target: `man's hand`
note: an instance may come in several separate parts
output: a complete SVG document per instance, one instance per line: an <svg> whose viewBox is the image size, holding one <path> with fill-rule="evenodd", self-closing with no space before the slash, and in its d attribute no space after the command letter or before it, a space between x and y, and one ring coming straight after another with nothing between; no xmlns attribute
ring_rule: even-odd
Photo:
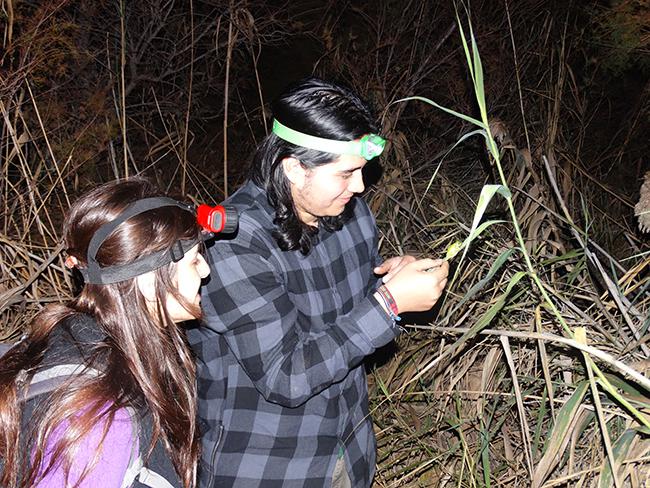
<svg viewBox="0 0 650 488"><path fill-rule="evenodd" d="M392 257L386 260L380 265L374 268L373 272L378 275L384 275L381 282L386 283L406 265L416 261L416 257L409 255L400 256Z"/></svg>
<svg viewBox="0 0 650 488"><path fill-rule="evenodd" d="M422 259L412 261L408 264L404 265L400 271L394 274L393 279L385 285L392 295L397 305L399 312L409 312L426 311L433 307L442 294L447 281L449 266L445 260Z"/></svg>

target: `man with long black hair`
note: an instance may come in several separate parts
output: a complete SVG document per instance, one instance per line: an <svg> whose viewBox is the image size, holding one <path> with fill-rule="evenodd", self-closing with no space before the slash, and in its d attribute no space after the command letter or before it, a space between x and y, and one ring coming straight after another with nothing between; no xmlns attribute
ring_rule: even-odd
<svg viewBox="0 0 650 488"><path fill-rule="evenodd" d="M207 251L213 274L202 295L206 327L195 331L193 340L199 359L199 410L205 428L200 482L202 487L370 487L375 469L375 440L369 413L364 358L399 335L398 313L431 309L445 287L448 267L444 261L401 256L382 261L377 250L378 240L375 221L365 201L355 196L363 191L362 167L383 151L384 143L366 105L353 92L339 85L312 78L292 86L273 104L274 126L255 154L250 180L227 201L241 213L238 236Z"/></svg>

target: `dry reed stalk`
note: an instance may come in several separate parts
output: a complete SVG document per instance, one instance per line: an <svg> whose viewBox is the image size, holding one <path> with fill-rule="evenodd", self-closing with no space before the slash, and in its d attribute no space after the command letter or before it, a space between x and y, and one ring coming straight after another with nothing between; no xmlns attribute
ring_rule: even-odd
<svg viewBox="0 0 650 488"><path fill-rule="evenodd" d="M432 315L403 318L414 325L400 340L394 357L370 374L370 398L379 444L376 486L507 486L586 486L602 488L617 479L624 486L641 486L649 468L647 431L641 420L650 412L647 350L650 337L650 306L647 245L621 216L632 208L630 200L593 170L621 157L623 149L603 151L599 159L588 153L591 111L572 68L568 9L555 16L540 1L508 2L505 16L497 17L499 9L474 6L473 16L483 19L479 41L486 56L490 126L501 145L497 148L524 244L545 291L569 329L588 327L589 346L564 336L550 307L523 276L527 268L512 230L502 224L489 227L472 246L462 263L452 262L458 277ZM101 42L107 64L117 58L118 82L109 77L115 111L99 111L109 134L100 150L114 151L114 177L131 171L126 161L145 161L148 173L169 188L187 177L187 189L211 201L228 192L227 158L235 159L237 123L246 126L246 134L261 135L263 106L239 116L239 83L250 77L250 66L239 66L237 52L251 53L255 67L261 48L283 42L290 28L282 8L267 16L267 7L231 15L227 29L194 0L196 22L168 54L147 39L163 37L185 17L167 9L152 30L144 15L136 30L126 17L113 19L111 27L118 51ZM66 146L64 134L40 101L36 83L31 95L20 78L39 63L22 66L2 95L1 182L0 291L4 307L0 312L0 339L14 339L44 303L70 297L73 286L58 253L60 217L77 191L111 176L107 162L87 174L84 162L95 163L92 155L77 159L88 142ZM392 105L382 113L383 125L392 142L384 159L383 183L369 195L381 229L381 253L443 254L448 244L469 235L480 188L499 177L492 158L470 138L455 144L468 127L423 107ZM466 74L457 67L457 27L449 8L437 2L380 2L369 9L354 9L354 35L337 3L329 1L309 35L327 47L313 69L322 75L346 80L382 109L398 99L418 94L444 97L446 106L474 115L475 104L467 95ZM199 111L206 85L215 88L229 106L204 118L219 121L222 133L207 133L205 119L188 123ZM493 201L484 212L496 221L508 216L505 203ZM176 113L178 93L184 93L188 72L193 87L184 112ZM193 165L191 148L214 146L215 150L201 154L206 166ZM252 99L265 100L262 62ZM625 131L626 142L641 120L638 112ZM138 52L127 51L123 37L142 47ZM18 34L10 15L7 43ZM223 176L213 164L223 150ZM192 144L202 130L208 143ZM590 378L589 361L601 372ZM504 50L512 46L514 66ZM200 61L216 68L207 73ZM158 70L147 72L148 61ZM554 39L565 40L555 49Z"/></svg>

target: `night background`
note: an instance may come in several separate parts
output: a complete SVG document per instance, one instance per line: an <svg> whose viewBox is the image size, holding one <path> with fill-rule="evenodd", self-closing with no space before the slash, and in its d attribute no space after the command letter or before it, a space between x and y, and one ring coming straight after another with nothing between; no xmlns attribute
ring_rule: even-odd
<svg viewBox="0 0 650 488"><path fill-rule="evenodd" d="M0 107L2 118L0 141L0 342L16 340L44 304L69 298L76 289L64 267L60 241L62 216L77 196L102 182L142 173L169 191L201 202L218 203L245 181L252 154L269 129L268 104L288 84L311 74L347 84L371 104L389 144L383 155L368 166L366 195L381 230L380 251L385 256L403 253L441 257L456 240L467 243L451 261L452 274L445 297L431 313L402 317L408 333L368 362L371 405L379 446L376 487L567 487L646 486L650 481L650 317L650 191L650 2L646 0L577 1L507 0L241 1L161 0L33 1L1 0Z"/></svg>

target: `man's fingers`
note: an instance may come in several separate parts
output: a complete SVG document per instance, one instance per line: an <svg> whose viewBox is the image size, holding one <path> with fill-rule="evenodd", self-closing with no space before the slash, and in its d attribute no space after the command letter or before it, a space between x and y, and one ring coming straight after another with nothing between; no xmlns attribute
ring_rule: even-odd
<svg viewBox="0 0 650 488"><path fill-rule="evenodd" d="M383 274L389 272L395 265L398 262L399 258L397 258L393 257L386 260L381 264L380 265L375 267L373 271L376 274Z"/></svg>
<svg viewBox="0 0 650 488"><path fill-rule="evenodd" d="M407 264L406 262L402 262L399 266L395 267L388 272L382 279L383 283L387 283L391 279L404 268Z"/></svg>
<svg viewBox="0 0 650 488"><path fill-rule="evenodd" d="M425 271L433 268L434 269L442 266L446 262L441 259L437 259L425 258L414 262L413 265L417 270L421 271Z"/></svg>

